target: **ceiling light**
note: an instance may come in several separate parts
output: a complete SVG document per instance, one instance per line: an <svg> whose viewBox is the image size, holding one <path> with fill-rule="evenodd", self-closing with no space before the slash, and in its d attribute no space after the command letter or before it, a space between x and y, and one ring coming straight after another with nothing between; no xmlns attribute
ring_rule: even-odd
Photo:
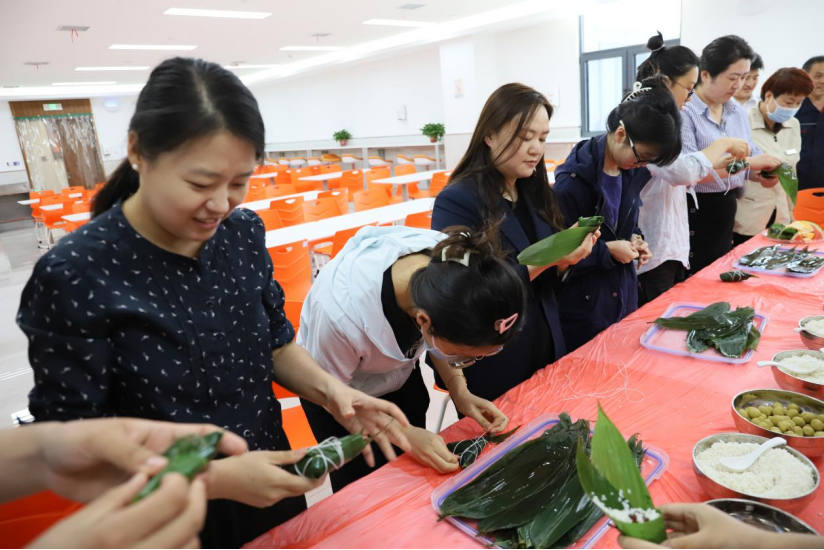
<svg viewBox="0 0 824 550"><path fill-rule="evenodd" d="M224 66L225 69L268 69L273 68L279 66L275 64L238 64L236 65L232 65Z"/></svg>
<svg viewBox="0 0 824 550"><path fill-rule="evenodd" d="M92 81L88 82L71 82L53 83L52 86L78 86L87 85L91 86L114 85L118 83L115 81Z"/></svg>
<svg viewBox="0 0 824 550"><path fill-rule="evenodd" d="M249 19L264 19L270 17L273 13L265 12L239 11L199 9L179 8L171 8L162 13L166 15L192 16L201 17L224 18Z"/></svg>
<svg viewBox="0 0 824 550"><path fill-rule="evenodd" d="M87 32L90 28L89 26L67 25L63 25L57 28L58 31L81 32Z"/></svg>
<svg viewBox="0 0 824 550"><path fill-rule="evenodd" d="M114 44L109 47L110 50L148 50L171 51L189 51L198 48L194 45L151 45L129 44Z"/></svg>
<svg viewBox="0 0 824 550"><path fill-rule="evenodd" d="M286 46L281 48L280 47L280 51L335 51L342 50L344 47L326 46Z"/></svg>
<svg viewBox="0 0 824 550"><path fill-rule="evenodd" d="M91 66L89 67L76 67L74 71L144 71L149 69L151 67L145 66L122 66L100 67Z"/></svg>
<svg viewBox="0 0 824 550"><path fill-rule="evenodd" d="M431 26L435 24L431 22L405 20L391 19L371 19L363 22L364 25L394 26L399 27L419 27L419 28Z"/></svg>

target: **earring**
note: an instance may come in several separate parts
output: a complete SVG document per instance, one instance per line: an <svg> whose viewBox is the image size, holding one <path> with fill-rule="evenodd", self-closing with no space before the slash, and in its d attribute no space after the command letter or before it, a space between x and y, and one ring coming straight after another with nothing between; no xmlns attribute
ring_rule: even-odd
<svg viewBox="0 0 824 550"><path fill-rule="evenodd" d="M139 165L136 163L135 163L131 165L131 166L134 171L139 171Z"/></svg>

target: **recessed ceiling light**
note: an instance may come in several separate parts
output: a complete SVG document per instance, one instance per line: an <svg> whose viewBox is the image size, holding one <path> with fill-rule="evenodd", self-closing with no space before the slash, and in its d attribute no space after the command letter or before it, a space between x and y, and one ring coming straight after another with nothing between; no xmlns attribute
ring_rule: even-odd
<svg viewBox="0 0 824 550"><path fill-rule="evenodd" d="M433 25L436 23L429 22L392 19L371 19L363 22L364 25L394 26L401 27L428 27Z"/></svg>
<svg viewBox="0 0 824 550"><path fill-rule="evenodd" d="M143 44L145 45L137 44L114 44L109 47L110 50L148 50L171 51L189 51L198 48L194 45L157 45Z"/></svg>
<svg viewBox="0 0 824 550"><path fill-rule="evenodd" d="M88 82L71 82L53 83L52 86L80 86L87 85L91 86L114 85L118 83L115 81L92 81Z"/></svg>
<svg viewBox="0 0 824 550"><path fill-rule="evenodd" d="M280 51L335 51L342 50L344 47L326 46L286 46L281 48L280 47Z"/></svg>
<svg viewBox="0 0 824 550"><path fill-rule="evenodd" d="M413 10L418 9L425 6L422 4L421 4L410 3L399 6L398 9L405 10Z"/></svg>
<svg viewBox="0 0 824 550"><path fill-rule="evenodd" d="M224 18L249 19L264 19L270 17L273 13L265 12L239 11L199 9L179 8L171 8L162 13L166 15L192 16L201 17Z"/></svg>
<svg viewBox="0 0 824 550"><path fill-rule="evenodd" d="M142 71L147 70L151 67L145 66L122 66L100 67L91 66L89 67L76 67L75 71Z"/></svg>
<svg viewBox="0 0 824 550"><path fill-rule="evenodd" d="M238 64L236 65L232 65L224 66L224 68L229 69L266 69L273 68L279 66L275 64Z"/></svg>
<svg viewBox="0 0 824 550"><path fill-rule="evenodd" d="M48 61L42 61L38 62L25 62L24 65L34 66L47 65L51 63Z"/></svg>

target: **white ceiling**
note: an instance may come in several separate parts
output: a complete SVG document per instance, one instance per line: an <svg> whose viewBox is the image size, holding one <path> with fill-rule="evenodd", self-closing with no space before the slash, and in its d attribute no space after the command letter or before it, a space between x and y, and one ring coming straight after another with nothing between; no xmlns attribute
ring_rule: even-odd
<svg viewBox="0 0 824 550"><path fill-rule="evenodd" d="M291 64L324 54L316 52L281 52L279 48L289 45L321 45L349 47L390 37L411 31L406 28L362 25L363 21L373 18L408 19L444 23L515 4L520 0L61 0L0 0L0 86L45 87L57 82L116 81L119 85L141 85L150 72L80 72L73 70L79 66L112 66L119 65L154 66L164 59L176 55L201 57L225 65L237 62L249 64ZM262 20L221 19L162 15L170 7L272 12L273 16ZM191 52L139 51L108 50L109 45L116 44L188 44L199 46ZM55 30L62 25L90 26L72 40L71 33ZM425 4L417 10L402 10L398 7L408 3ZM37 67L24 65L33 61L49 61L48 65ZM311 34L332 33L318 42ZM251 75L255 70L237 70L238 75ZM552 0L545 0L546 5L556 3ZM15 90L2 89L8 95Z"/></svg>

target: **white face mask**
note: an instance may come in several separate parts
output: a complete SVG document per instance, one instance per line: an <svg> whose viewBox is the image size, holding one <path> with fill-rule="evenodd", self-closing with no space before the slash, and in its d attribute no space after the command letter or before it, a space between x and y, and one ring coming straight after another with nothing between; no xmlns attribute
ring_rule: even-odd
<svg viewBox="0 0 824 550"><path fill-rule="evenodd" d="M772 101L775 105L775 110L771 112L768 106L767 109L767 117L774 122L782 124L793 118L800 108L791 108L782 106L778 104L774 97Z"/></svg>

